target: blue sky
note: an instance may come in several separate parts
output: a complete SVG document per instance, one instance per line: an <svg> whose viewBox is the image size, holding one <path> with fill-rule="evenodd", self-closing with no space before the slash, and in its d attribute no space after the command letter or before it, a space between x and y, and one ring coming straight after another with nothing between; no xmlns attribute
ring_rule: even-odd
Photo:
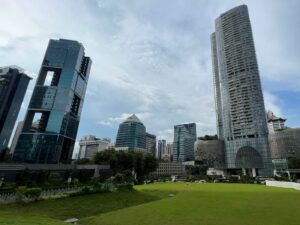
<svg viewBox="0 0 300 225"><path fill-rule="evenodd" d="M119 123L131 114L136 113L146 126L148 132L171 141L173 136L173 125L183 123L196 121L198 135L216 134L210 46L210 35L214 30L214 21L222 12L241 4L247 4L250 14L264 94L266 108L287 119L287 125L291 127L299 127L300 91L300 53L299 49L300 31L300 19L298 15L300 2L296 0L254 0L248 1L206 0L134 0L123 1L117 0L53 0L49 1L31 0L0 0L0 48L1 66L17 65L25 69L34 79L30 85L18 121L23 120L24 116L49 38L63 38L78 40L85 46L86 54L92 58L93 63L77 139L88 134L115 139Z"/></svg>

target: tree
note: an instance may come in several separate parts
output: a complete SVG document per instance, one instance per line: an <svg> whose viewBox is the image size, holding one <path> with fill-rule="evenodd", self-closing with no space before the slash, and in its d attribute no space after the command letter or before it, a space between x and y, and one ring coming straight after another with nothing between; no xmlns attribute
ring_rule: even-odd
<svg viewBox="0 0 300 225"><path fill-rule="evenodd" d="M294 158L289 158L288 161L288 165L289 163L288 167L291 169L299 169L300 167L300 157L292 157Z"/></svg>
<svg viewBox="0 0 300 225"><path fill-rule="evenodd" d="M218 140L218 136L216 135L207 135L200 137L197 139L206 141L211 140Z"/></svg>
<svg viewBox="0 0 300 225"><path fill-rule="evenodd" d="M0 161L6 162L10 160L11 156L10 149L9 148L5 148L5 150L4 148L0 154Z"/></svg>
<svg viewBox="0 0 300 225"><path fill-rule="evenodd" d="M49 175L48 180L49 182L55 184L59 184L61 181L62 180L61 177L60 173L56 172L51 172Z"/></svg>
<svg viewBox="0 0 300 225"><path fill-rule="evenodd" d="M81 159L76 160L75 159L74 164L82 165L80 164L91 164L91 160L87 158L83 158Z"/></svg>
<svg viewBox="0 0 300 225"><path fill-rule="evenodd" d="M130 152L123 151L105 150L96 154L94 158L94 162L101 165L105 164L109 164L115 176L118 172L124 174L124 171L134 171L134 172L139 183L142 183L145 176L149 175L151 172L155 171L158 166L158 162L157 162L156 158L148 154L142 154L144 153L130 151Z"/></svg>

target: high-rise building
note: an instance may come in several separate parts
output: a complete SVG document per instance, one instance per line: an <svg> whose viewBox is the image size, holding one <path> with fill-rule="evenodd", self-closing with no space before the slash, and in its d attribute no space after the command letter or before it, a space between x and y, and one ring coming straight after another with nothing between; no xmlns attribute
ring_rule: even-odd
<svg viewBox="0 0 300 225"><path fill-rule="evenodd" d="M79 150L78 159L86 158L89 159L93 159L93 158L97 152L103 151L112 147L112 143L110 139L106 138L101 139L96 137L92 135L88 135L81 138L81 139L79 142L79 146L80 146Z"/></svg>
<svg viewBox="0 0 300 225"><path fill-rule="evenodd" d="M166 140L158 140L157 155L156 157L159 159L162 159L162 155L165 153L166 145Z"/></svg>
<svg viewBox="0 0 300 225"><path fill-rule="evenodd" d="M90 58L85 56L83 45L76 41L60 39L58 40L50 40L42 64L26 115L22 132L20 136L13 156L13 160L34 163L69 163L71 160L79 123L92 61Z"/></svg>
<svg viewBox="0 0 300 225"><path fill-rule="evenodd" d="M156 151L156 136L152 134L146 133L146 149L147 153L148 153L155 157Z"/></svg>
<svg viewBox="0 0 300 225"><path fill-rule="evenodd" d="M268 133L262 89L260 79L250 21L247 6L241 5L230 10L220 15L215 22L215 31L211 36L213 69L214 79L217 125L219 138L225 140L226 154L226 164L228 169L243 169L243 173L247 170L255 176L257 168L260 175L267 175L271 174L271 167L270 152L268 142Z"/></svg>
<svg viewBox="0 0 300 225"><path fill-rule="evenodd" d="M10 147L10 153L13 155L14 152L17 144L17 142L21 133L22 133L22 131L24 123L25 122L22 121L18 122L14 136Z"/></svg>
<svg viewBox="0 0 300 225"><path fill-rule="evenodd" d="M12 66L10 67L6 67L0 68L0 157L3 150L7 148L14 126L20 110L21 105L23 101L29 82L32 79L24 73L22 69Z"/></svg>
<svg viewBox="0 0 300 225"><path fill-rule="evenodd" d="M162 154L161 159L163 159L165 161L172 161L173 151L173 143L167 143L165 148L165 152Z"/></svg>
<svg viewBox="0 0 300 225"><path fill-rule="evenodd" d="M146 129L142 122L139 119L135 114L134 114L129 117L122 123L121 123L119 127L115 145L116 150L126 150L131 151L146 152Z"/></svg>
<svg viewBox="0 0 300 225"><path fill-rule="evenodd" d="M191 161L194 160L194 141L195 143L197 137L196 130L196 124L194 123L191 123L187 124L183 124L174 126L174 132L173 153L173 161L180 163L187 161Z"/></svg>

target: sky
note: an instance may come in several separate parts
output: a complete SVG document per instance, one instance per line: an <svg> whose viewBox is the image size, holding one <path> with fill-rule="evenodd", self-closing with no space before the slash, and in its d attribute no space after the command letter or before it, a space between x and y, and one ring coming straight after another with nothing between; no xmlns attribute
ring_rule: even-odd
<svg viewBox="0 0 300 225"><path fill-rule="evenodd" d="M23 120L49 39L70 39L79 41L84 45L86 54L91 57L93 61L77 139L90 134L102 138L107 137L115 141L119 123L134 113L142 120L148 132L156 135L158 139L166 139L172 142L174 125L191 122L197 123L197 135L216 134L210 39L210 35L214 30L214 20L222 13L238 5L247 4L250 15L264 95L266 110L272 110L276 115L287 118L287 127L300 127L300 49L299 45L300 35L300 16L299 18L300 0L251 0L247 1L229 0L105 0L53 0L49 1L33 0L0 0L0 48L1 66L17 65L23 68L33 79L30 84L17 121Z"/></svg>

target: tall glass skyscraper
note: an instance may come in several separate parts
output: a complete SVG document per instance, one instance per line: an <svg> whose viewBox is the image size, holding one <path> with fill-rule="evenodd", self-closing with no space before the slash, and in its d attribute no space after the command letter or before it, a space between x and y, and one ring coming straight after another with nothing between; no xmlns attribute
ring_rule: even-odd
<svg viewBox="0 0 300 225"><path fill-rule="evenodd" d="M4 67L0 69L0 157L4 149L8 147L8 143L10 139L16 120L28 86L28 82L32 79L24 73L22 71L20 68L12 67Z"/></svg>
<svg viewBox="0 0 300 225"><path fill-rule="evenodd" d="M146 129L142 122L139 119L134 113L133 115L127 118L124 122L120 124L115 145L116 149L134 151L146 152Z"/></svg>
<svg viewBox="0 0 300 225"><path fill-rule="evenodd" d="M86 90L91 64L91 59L85 56L84 48L80 42L70 40L61 39L57 40L50 40L42 64L24 122L23 128L13 155L13 160L34 163L69 163L71 159L75 142Z"/></svg>
<svg viewBox="0 0 300 225"><path fill-rule="evenodd" d="M261 175L269 175L271 171L270 153L268 143L268 133L264 103L255 50L248 10L246 5L241 5L230 10L222 14L216 19L215 24L216 30L211 36L213 69L214 79L217 125L219 138L225 140L226 150L226 164L228 169L242 169L255 175L258 168Z"/></svg>
<svg viewBox="0 0 300 225"><path fill-rule="evenodd" d="M196 140L197 136L196 131L196 125L195 123L192 123L188 124L183 124L174 126L174 132L173 153L173 161L180 163L187 161L191 161L194 160L194 144Z"/></svg>

